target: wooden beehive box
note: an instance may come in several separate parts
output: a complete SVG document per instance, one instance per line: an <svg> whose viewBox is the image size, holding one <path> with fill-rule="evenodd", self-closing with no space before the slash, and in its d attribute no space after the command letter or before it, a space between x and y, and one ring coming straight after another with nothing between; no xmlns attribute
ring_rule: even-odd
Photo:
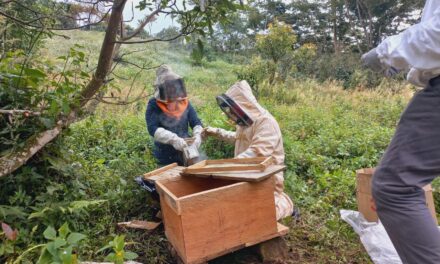
<svg viewBox="0 0 440 264"><path fill-rule="evenodd" d="M250 246L287 233L288 229L277 223L276 218L274 198L274 178L270 177L258 182L242 182L233 180L180 176L164 177L156 182L156 186L160 195L161 204L166 236L184 262L194 264L203 262L244 247Z"/></svg>
<svg viewBox="0 0 440 264"><path fill-rule="evenodd" d="M379 219L376 210L376 206L372 194L372 178L376 168L364 168L356 171L356 194L358 207L358 211L361 212L365 219L370 222L377 222ZM435 222L438 223L435 208L432 190L431 184L429 184L423 187L425 194L426 204Z"/></svg>

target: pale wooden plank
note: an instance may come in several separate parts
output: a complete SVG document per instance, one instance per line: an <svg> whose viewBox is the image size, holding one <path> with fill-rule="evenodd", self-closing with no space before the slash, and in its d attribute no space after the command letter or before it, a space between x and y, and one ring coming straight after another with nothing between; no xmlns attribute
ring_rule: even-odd
<svg viewBox="0 0 440 264"><path fill-rule="evenodd" d="M181 166L177 166L177 162L172 164L168 165L150 172L143 175L144 179L152 182L156 182L156 181L168 178L172 178L178 176L182 170L185 168Z"/></svg>
<svg viewBox="0 0 440 264"><path fill-rule="evenodd" d="M228 254L246 247L248 247L256 245L268 240L288 234L289 230L289 228L279 223L277 223L277 232L263 237L259 237L258 239L251 242L246 243L215 253L207 255L205 257L189 262L186 263L189 264L197 264L206 263L206 262L221 256Z"/></svg>
<svg viewBox="0 0 440 264"><path fill-rule="evenodd" d="M180 203L179 205L178 198L164 185L167 183L162 183L161 181L157 181L155 184L160 195L160 199L161 205L162 207L162 202L172 208L177 215L181 215Z"/></svg>
<svg viewBox="0 0 440 264"><path fill-rule="evenodd" d="M251 164L260 163L266 160L268 158L266 157L255 157L253 158L236 158L224 159L210 160L206 160L206 163L209 164L214 164L231 163L240 164L238 163L245 164Z"/></svg>
<svg viewBox="0 0 440 264"><path fill-rule="evenodd" d="M282 165L270 165L264 172L256 171L232 172L211 172L193 173L189 173L185 171L181 172L183 176L195 177L208 178L241 181L252 182L256 182L261 181L268 178L277 173L285 170L286 166Z"/></svg>
<svg viewBox="0 0 440 264"><path fill-rule="evenodd" d="M144 176L146 178L160 174L165 171L175 167L177 166L177 163L173 163L168 165L157 169L148 173L145 173Z"/></svg>
<svg viewBox="0 0 440 264"><path fill-rule="evenodd" d="M163 198L163 193L160 193L161 198L160 200L163 219L165 230L165 234L168 240L173 246L177 253L182 259L186 259L185 250L184 238L184 234L182 229L181 218L169 205Z"/></svg>
<svg viewBox="0 0 440 264"><path fill-rule="evenodd" d="M255 158L232 159L210 160L206 160L195 164L184 169L184 173L199 173L204 172L241 171L264 171L272 162L272 157L257 157Z"/></svg>
<svg viewBox="0 0 440 264"><path fill-rule="evenodd" d="M244 245L249 241L254 241L261 237L266 237L277 232L277 224L276 220L274 198L273 194L274 190L274 179L271 178L258 183L248 183L244 182L223 187L216 190L211 190L200 193L180 198L181 210L182 228L185 235L185 245L187 257L186 261L189 263L228 251Z"/></svg>

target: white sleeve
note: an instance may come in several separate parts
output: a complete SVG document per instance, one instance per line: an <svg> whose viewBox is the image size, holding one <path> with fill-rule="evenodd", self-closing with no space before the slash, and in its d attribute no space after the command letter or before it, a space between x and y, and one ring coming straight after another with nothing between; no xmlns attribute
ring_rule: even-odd
<svg viewBox="0 0 440 264"><path fill-rule="evenodd" d="M427 2L424 12L429 14L429 17L424 17L420 23L412 26L403 32L401 34L389 37L382 42L377 48L377 52L382 63L396 68L402 70L413 68L421 70L430 70L440 68L440 6L437 0ZM436 5L432 4L436 1ZM436 10L429 10L433 8Z"/></svg>

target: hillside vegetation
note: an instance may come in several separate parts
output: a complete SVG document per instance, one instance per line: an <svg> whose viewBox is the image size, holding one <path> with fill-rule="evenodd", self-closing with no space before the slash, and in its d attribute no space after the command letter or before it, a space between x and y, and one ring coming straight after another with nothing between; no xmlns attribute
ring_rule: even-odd
<svg viewBox="0 0 440 264"><path fill-rule="evenodd" d="M20 170L18 174L0 179L1 191L0 219L9 223L14 222L21 233L20 238L2 257L15 258L34 245L47 242L42 233L48 226L59 227L66 222L70 228L87 236L80 244L77 252L81 260L104 259L106 251L96 252L116 235L125 234L129 250L139 254L137 260L146 263L172 263L162 229L151 232L116 229L116 223L136 219L153 220L148 194L135 184L134 177L156 168L151 154L152 140L146 129L144 115L148 97L128 105L116 105L100 104L95 114L71 126L68 132L44 150L44 167L33 166L32 162ZM369 263L368 258L357 236L339 217L339 209L356 209L355 190L355 169L375 166L389 142L400 114L414 92L410 88L391 80L384 80L378 88L366 90L345 90L342 83L328 81L323 83L308 78L294 79L288 77L285 83L262 83L259 90L259 102L275 116L282 130L286 155L286 190L303 213L300 221L283 220L291 228L287 239L291 251L289 263ZM188 52L165 43L146 46L128 46L125 51L143 50L129 55L131 61L141 63L148 62L152 67L161 63L170 64L178 74L184 76L191 101L195 106L205 126L212 126L233 129L215 103L215 95L223 92L237 80L237 73L244 65L224 60L220 56L199 66L192 66ZM82 45L78 49L86 53L91 62L95 61L103 33L72 31L67 33L72 39L68 40L58 37L46 40L40 55L57 65L57 57L65 55L74 43ZM133 65L123 65L115 73L126 79L112 85L119 87L119 94L105 95L116 97L138 92L153 91L154 70L142 72L132 87L131 83L138 70ZM232 146L211 139L202 145L209 158L232 157ZM246 249L214 261L214 263L258 263L258 259ZM22 259L34 260L40 253L36 250L25 253Z"/></svg>

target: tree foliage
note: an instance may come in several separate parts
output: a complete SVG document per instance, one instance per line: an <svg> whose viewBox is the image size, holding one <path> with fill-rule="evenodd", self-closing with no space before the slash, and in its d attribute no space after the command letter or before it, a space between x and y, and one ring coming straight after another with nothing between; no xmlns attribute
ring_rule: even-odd
<svg viewBox="0 0 440 264"><path fill-rule="evenodd" d="M183 9L171 0L155 1L141 0L137 8L150 11L140 22L136 29L125 28L122 14L128 0L104 1L77 1L76 5L50 1L32 1L24 2L13 0L0 3L3 8L0 12L0 16L4 18L1 23L12 24L11 29L4 30L3 35L18 28L18 35L25 35L30 28L31 42L30 47L16 46L15 50L25 49L22 57L17 61L13 55L4 53L1 63L4 70L0 80L3 88L1 109L18 109L41 113L38 118L31 119L35 122L26 122L21 119L15 122L12 114L2 115L1 123L7 126L1 133L10 135L1 143L7 148L0 157L0 177L9 174L24 164L41 149L72 123L79 119L86 112L91 112L88 106L97 106L89 102L96 100L100 101L108 89L111 76L118 64L127 63L120 52L121 44L146 43L157 41L170 41L195 33L203 36L207 30L213 32L213 25L218 22L226 21L229 14L239 9L241 5L231 0L224 0L195 5L183 0ZM65 58L65 68L71 65L76 66L79 72L64 71L55 73L55 79L51 73L51 69L41 68L31 53L37 42L45 35L52 36L57 29L66 29L67 22L59 17L75 20L75 28L87 28L93 25L105 22L107 28L97 64L93 74L89 74L81 69L81 64L84 60L84 54L73 50ZM171 15L177 19L181 26L176 35L163 38L159 37L137 40L132 39L143 32L146 25L152 22L158 14ZM142 70L154 68L147 65L135 65ZM31 14L29 15L18 12L21 8ZM72 56L78 56L82 61L72 60Z"/></svg>
<svg viewBox="0 0 440 264"><path fill-rule="evenodd" d="M258 34L256 37L256 47L262 56L271 60L276 64L283 58L287 56L291 55L294 49L294 45L296 44L297 38L290 26L284 23L280 23L277 21L275 21L269 25L267 34Z"/></svg>

